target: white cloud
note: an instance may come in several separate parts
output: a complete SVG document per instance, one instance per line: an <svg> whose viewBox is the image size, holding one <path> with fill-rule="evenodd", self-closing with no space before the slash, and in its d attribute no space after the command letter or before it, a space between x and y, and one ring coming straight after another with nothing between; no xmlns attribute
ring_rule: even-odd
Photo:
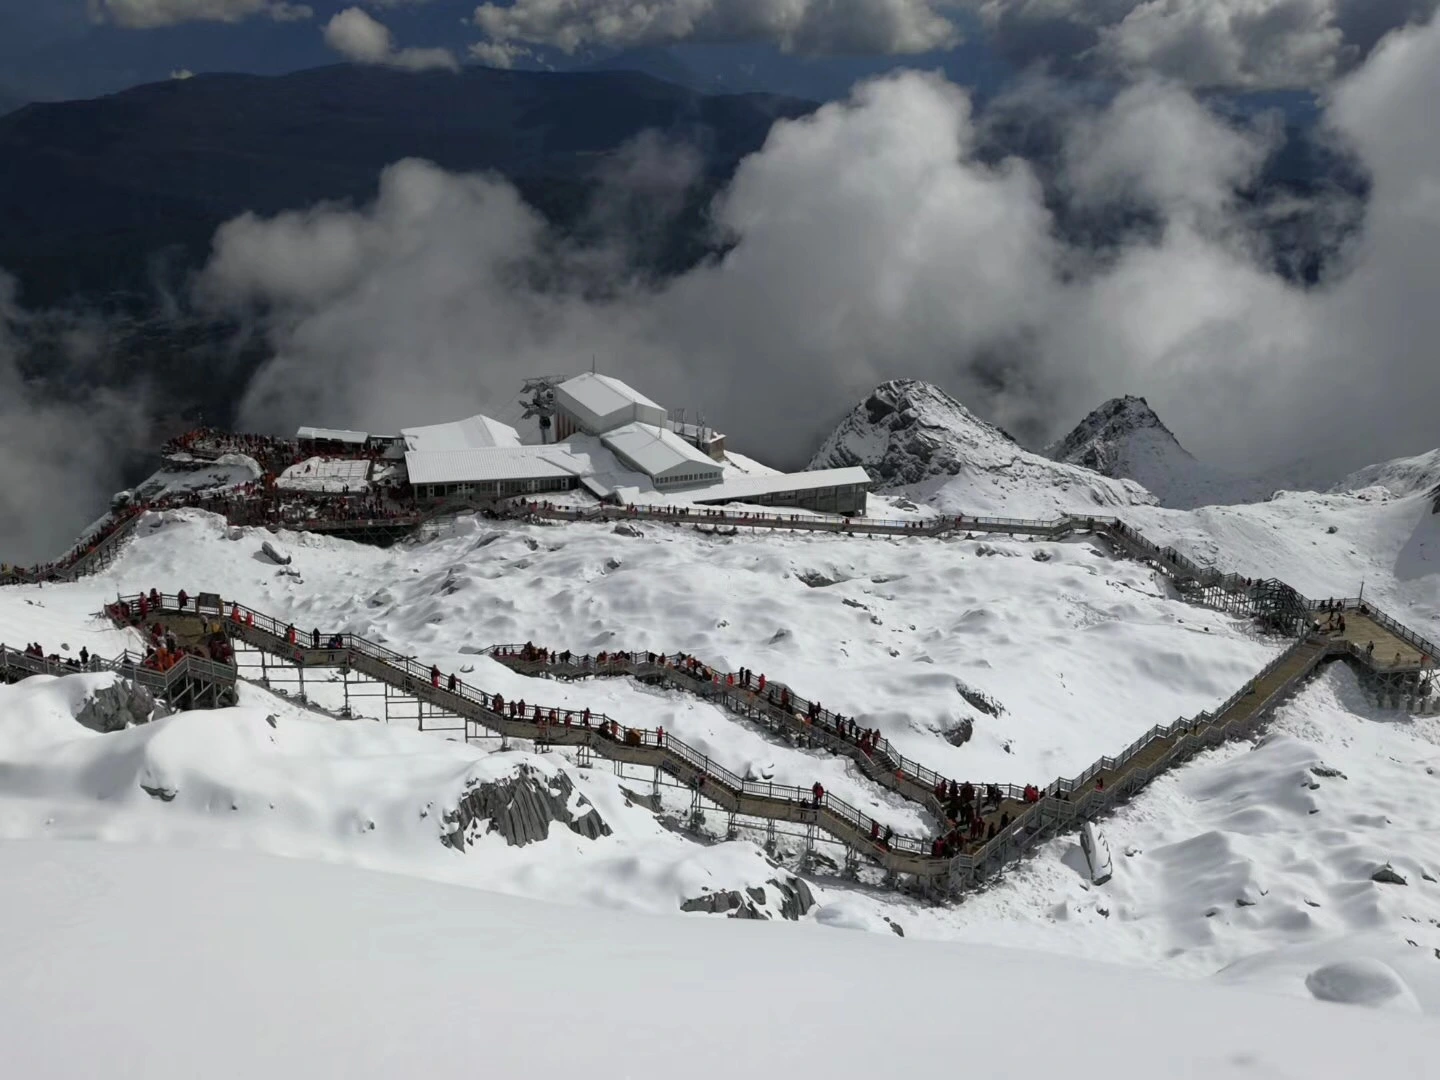
<svg viewBox="0 0 1440 1080"><path fill-rule="evenodd" d="M967 96L935 76L904 73L859 87L852 100L775 127L763 149L744 161L711 215L731 243L725 255L658 287L630 280L613 251L563 242L498 178L452 175L420 161L391 166L373 206L237 219L221 230L202 283L210 305L264 308L276 355L250 386L243 419L275 428L315 419L376 429L508 404L524 375L585 367L590 357L674 406L703 407L739 448L791 461L803 459L821 430L879 380L901 376L932 378L1004 425L1035 440L1058 433L1106 396L1144 393L1193 450L1222 464L1259 466L1307 453L1342 467L1433 446L1440 373L1432 347L1439 338L1440 146L1433 136L1433 102L1440 99L1440 25L1396 37L1336 89L1329 119L1371 170L1375 186L1363 230L1327 281L1307 289L1278 276L1233 191L1247 182L1270 142L1266 131L1231 127L1172 85L1148 81L1073 120L1062 161L1064 188L1093 207L1147 207L1156 224L1099 253L1060 241L1039 184L1023 161L980 162Z"/></svg>
<svg viewBox="0 0 1440 1080"><path fill-rule="evenodd" d="M328 46L354 62L414 70L440 69L457 70L459 65L451 51L443 48L407 48L396 50L389 29L360 8L350 7L339 12L330 19L323 29L324 40Z"/></svg>
<svg viewBox="0 0 1440 1080"><path fill-rule="evenodd" d="M1018 64L1041 62L1062 70L1078 68L1090 73L1129 75L1157 74L1196 87L1275 88L1320 86L1360 62L1383 33L1429 17L1438 0L968 0L979 12L999 49Z"/></svg>
<svg viewBox="0 0 1440 1080"><path fill-rule="evenodd" d="M179 81L183 81L194 77L194 73L188 69L184 68L173 69L170 73L170 78Z"/></svg>
<svg viewBox="0 0 1440 1080"><path fill-rule="evenodd" d="M262 14L276 21L297 21L311 18L314 10L307 5L284 2L280 0L87 0L92 19L131 29L148 29L195 21L237 22Z"/></svg>
<svg viewBox="0 0 1440 1080"><path fill-rule="evenodd" d="M1193 220L1199 214L1212 222L1233 204L1235 191L1256 177L1279 133L1264 127L1241 129L1217 123L1216 118L1179 86L1149 78L1122 91L1104 112L1078 115L1066 135L1064 178L1071 192L1088 204L1118 201L1129 195L1162 212L1167 219Z"/></svg>
<svg viewBox="0 0 1440 1080"><path fill-rule="evenodd" d="M1102 29L1099 53L1118 69L1127 73L1158 72L1196 86L1318 86L1328 82L1344 59L1342 31L1335 25L1335 0L1148 0L1135 6L1119 23Z"/></svg>
<svg viewBox="0 0 1440 1080"><path fill-rule="evenodd" d="M516 60L532 55L532 50L525 46L501 42L485 41L470 44L468 51L470 55L483 65L495 68L506 69L512 68Z"/></svg>
<svg viewBox="0 0 1440 1080"><path fill-rule="evenodd" d="M482 3L475 11L474 22L495 44L520 43L551 45L569 53L588 46L622 47L691 41L710 42L770 41L790 53L917 53L949 47L959 40L958 28L942 13L952 0L664 0L514 0L510 4Z"/></svg>

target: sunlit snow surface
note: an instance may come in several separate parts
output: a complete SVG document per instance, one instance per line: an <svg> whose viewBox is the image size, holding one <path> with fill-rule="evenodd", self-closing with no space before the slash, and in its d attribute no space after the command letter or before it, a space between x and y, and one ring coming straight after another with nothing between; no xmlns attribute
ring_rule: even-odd
<svg viewBox="0 0 1440 1080"><path fill-rule="evenodd" d="M1427 1076L1437 1045L1430 1021L1388 1012L1318 1006L1038 954L765 923L725 923L570 909L390 875L243 854L117 845L0 843L0 874L26 886L0 890L0 1010L7 1074L20 1077L225 1078L406 1077L729 1078L748 1070L784 1076L885 1077L910 1069L929 1074L1032 1075L1097 1080L1114 1076L1120 1060L1143 1064L1146 1076L1227 1079L1279 1077Z"/></svg>
<svg viewBox="0 0 1440 1080"><path fill-rule="evenodd" d="M1150 727L1219 703L1279 649L1242 622L1173 600L1164 581L1137 563L1113 559L1089 542L870 540L764 534L725 539L643 524L637 539L598 525L548 528L460 520L426 543L379 550L307 535L281 534L298 579L256 556L264 532L232 533L207 514L179 511L151 519L114 568L73 586L0 589L0 641L114 654L128 639L91 616L120 590L215 590L323 634L348 629L413 654L508 698L592 709L672 731L735 771L825 787L907 832L925 827L923 814L832 759L796 749L693 699L620 681L566 684L520 678L472 651L493 643L529 640L582 653L617 647L690 651L717 665L765 671L893 738L913 758L963 778L1043 782L1121 748ZM1014 945L1398 1010L1440 1011L1440 867L1437 722L1372 709L1347 671L1335 666L1282 711L1259 746L1229 745L1162 779L1105 824L1117 866L1109 885L1089 889L1074 838L1057 840L985 892L956 907L925 907L899 896L820 884L813 924L874 929L890 947L913 948L917 936ZM623 792L649 786L518 750L502 756L394 726L333 723L248 686L239 709L182 716L117 735L95 736L70 719L90 676L0 688L0 836L120 840L253 850L381 869L567 904L668 914L703 889L755 885L776 873L752 839L702 846L664 827ZM1238 509L1223 536L1228 556L1306 587L1303 574L1331 574L1338 594L1346 544L1369 552L1367 594L1394 598L1397 614L1422 615L1434 564L1417 558L1402 579L1397 554L1425 522L1400 503L1314 496L1309 519L1272 503ZM616 832L595 842L555 828L546 842L515 850L492 836L464 855L441 846L433 814L471 777L534 762L568 771ZM1215 517L1131 508L1141 525L1202 536ZM1001 716L981 714L957 692L960 683L1001 701ZM943 737L963 717L975 722L974 739L956 748ZM1388 861L1409 883L1375 884L1369 874ZM1216 1056L1194 1074L1225 1075L1226 1054L1203 1039ZM338 705L338 687L306 682L321 704ZM179 792L168 804L142 792L157 779ZM1041 982L1056 961L1014 960ZM885 916L903 925L909 938L895 947ZM790 925L763 940L811 939ZM475 892L478 907L502 902Z"/></svg>

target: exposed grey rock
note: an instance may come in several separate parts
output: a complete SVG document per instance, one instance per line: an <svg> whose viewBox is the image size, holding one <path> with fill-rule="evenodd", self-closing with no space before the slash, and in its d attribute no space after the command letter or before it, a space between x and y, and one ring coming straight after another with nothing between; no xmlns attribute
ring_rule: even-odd
<svg viewBox="0 0 1440 1080"><path fill-rule="evenodd" d="M885 921L896 935L903 938L905 935L902 926L885 916Z"/></svg>
<svg viewBox="0 0 1440 1080"><path fill-rule="evenodd" d="M767 884L774 886L779 893L782 917L794 921L808 913L817 904L805 880L795 877L788 877L784 880L770 879Z"/></svg>
<svg viewBox="0 0 1440 1080"><path fill-rule="evenodd" d="M1371 880L1378 882L1396 884L1404 886L1409 884L1406 878L1400 874L1388 862L1371 874Z"/></svg>
<svg viewBox="0 0 1440 1080"><path fill-rule="evenodd" d="M614 534L630 538L639 538L643 537L642 531L633 525L626 523L616 524L612 531Z"/></svg>
<svg viewBox="0 0 1440 1080"><path fill-rule="evenodd" d="M561 771L547 778L531 766L521 764L512 776L484 783L472 780L456 808L443 816L448 832L441 841L461 851L486 833L499 832L511 846L521 846L547 838L551 822L560 822L573 832L591 839L610 834L612 830L586 798L576 795L577 806L590 808L578 816L571 811L570 804L574 789L569 777Z"/></svg>
<svg viewBox="0 0 1440 1080"><path fill-rule="evenodd" d="M1052 553L1045 549L1037 549L1032 554L1032 560L1039 562L1050 562L1053 557Z"/></svg>
<svg viewBox="0 0 1440 1080"><path fill-rule="evenodd" d="M842 603L847 606L863 610L869 610L862 602L849 598L843 598Z"/></svg>
<svg viewBox="0 0 1440 1080"><path fill-rule="evenodd" d="M973 736L974 726L973 721L968 718L961 718L945 732L945 738L951 745L958 746L968 743Z"/></svg>
<svg viewBox="0 0 1440 1080"><path fill-rule="evenodd" d="M965 701L978 710L990 716L997 717L1005 712L1004 706L997 700L957 680L956 685L956 690Z"/></svg>
<svg viewBox="0 0 1440 1080"><path fill-rule="evenodd" d="M797 578L804 584L813 588L824 588L840 583L841 578L831 577L816 570L809 570L796 574Z"/></svg>
<svg viewBox="0 0 1440 1080"><path fill-rule="evenodd" d="M730 918L764 920L773 918L773 903L767 890L772 886L777 894L780 917L793 921L800 919L814 907L816 902L806 882L799 878L788 877L772 878L763 886L746 886L743 896L739 890L718 890L685 900L680 905L682 912L691 913L724 914Z"/></svg>
<svg viewBox="0 0 1440 1080"><path fill-rule="evenodd" d="M740 909L745 906L745 901L738 891L731 890L721 890L685 900L680 905L682 912L689 913L700 912L710 914L721 914Z"/></svg>
<svg viewBox="0 0 1440 1080"><path fill-rule="evenodd" d="M1310 772L1317 776L1325 778L1332 778L1349 779L1341 770L1322 764L1318 764L1310 766Z"/></svg>
<svg viewBox="0 0 1440 1080"><path fill-rule="evenodd" d="M141 784L141 788L146 794L163 802L172 802L178 793L178 789L166 786L152 786Z"/></svg>
<svg viewBox="0 0 1440 1080"><path fill-rule="evenodd" d="M144 685L119 680L112 684L98 689L82 704L75 717L82 726L101 733L111 733L167 715Z"/></svg>

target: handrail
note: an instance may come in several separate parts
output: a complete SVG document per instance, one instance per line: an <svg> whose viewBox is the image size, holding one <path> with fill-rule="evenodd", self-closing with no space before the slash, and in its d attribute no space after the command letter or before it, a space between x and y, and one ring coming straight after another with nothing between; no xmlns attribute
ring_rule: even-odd
<svg viewBox="0 0 1440 1080"><path fill-rule="evenodd" d="M1115 757L1102 757L1075 778L1060 778L1043 788L994 839L979 841L974 849L950 856L944 850L957 836L927 839L899 835L826 790L818 797L800 787L746 780L667 732L624 725L608 715L510 702L454 678L441 681L439 669L348 632L303 642L295 626L232 600L201 609L199 599L156 593L155 614L218 618L230 634L300 665L351 666L490 729L547 742L587 745L608 756L638 754L676 777L690 777L700 791L748 814L809 821L892 870L960 886L973 883L1041 840L1047 826L1098 814L1189 753L1252 727L1332 649L1335 643L1315 638L1299 639L1214 712L1152 729ZM1298 657L1304 661L1246 711L1227 721L1224 716L1259 684ZM140 596L121 597L109 610L113 618L128 620L139 608ZM1129 763L1158 743L1169 743L1153 763L1131 770ZM1013 785L999 785L1006 800L1019 801L1025 794ZM1113 782L1101 792L1091 782L1105 773ZM664 658L669 663L691 659L678 655ZM917 768L916 776L939 776Z"/></svg>

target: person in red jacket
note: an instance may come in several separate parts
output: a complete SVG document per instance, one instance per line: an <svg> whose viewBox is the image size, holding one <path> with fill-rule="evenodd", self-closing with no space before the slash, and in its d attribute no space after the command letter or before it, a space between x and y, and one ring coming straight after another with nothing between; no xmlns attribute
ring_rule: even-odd
<svg viewBox="0 0 1440 1080"><path fill-rule="evenodd" d="M441 675L438 665L432 665L430 674L433 687L438 688Z"/></svg>
<svg viewBox="0 0 1440 1080"><path fill-rule="evenodd" d="M814 799L814 806L818 808L821 806L825 792L821 783L817 781L812 788L812 792Z"/></svg>

